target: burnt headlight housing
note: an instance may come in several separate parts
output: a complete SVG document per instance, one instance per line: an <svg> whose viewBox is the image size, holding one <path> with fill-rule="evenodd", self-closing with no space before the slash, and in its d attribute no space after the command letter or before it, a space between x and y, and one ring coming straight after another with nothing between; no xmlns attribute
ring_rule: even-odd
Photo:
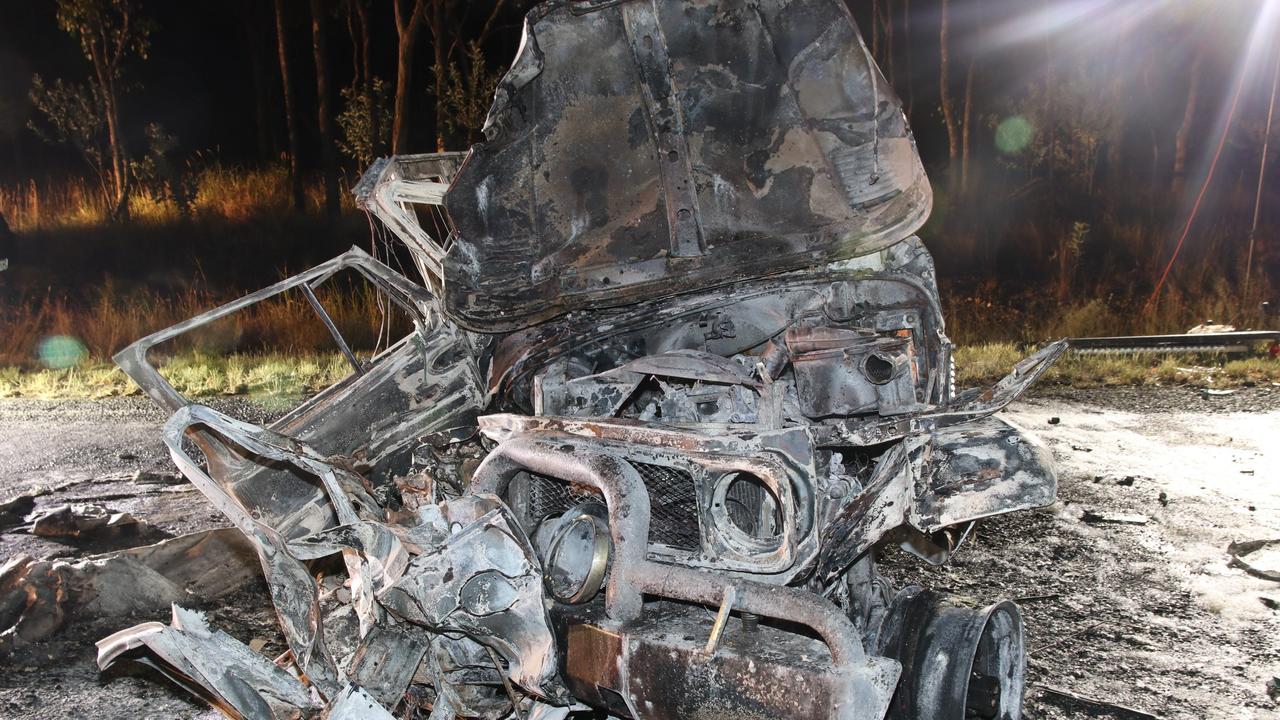
<svg viewBox="0 0 1280 720"><path fill-rule="evenodd" d="M745 554L752 555L776 552L785 540L782 505L776 494L762 478L749 472L729 472L717 479L712 496L712 515L723 537Z"/></svg>
<svg viewBox="0 0 1280 720"><path fill-rule="evenodd" d="M768 472L766 468L721 467L707 469L706 510L704 516L704 557L716 565L727 569L769 573L785 570L794 562L797 537L796 510L791 485L785 474Z"/></svg>

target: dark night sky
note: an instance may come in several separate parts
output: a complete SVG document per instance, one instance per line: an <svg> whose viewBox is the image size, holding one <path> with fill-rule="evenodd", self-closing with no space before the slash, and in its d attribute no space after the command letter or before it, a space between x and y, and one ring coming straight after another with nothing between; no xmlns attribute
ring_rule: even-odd
<svg viewBox="0 0 1280 720"><path fill-rule="evenodd" d="M126 104L126 125L137 131L148 121L156 121L178 134L184 145L195 147L220 146L233 157L252 149L254 126L251 78L244 26L237 16L228 13L224 3L175 1L151 3L145 8L161 27L152 37L151 61L131 63L128 77L137 83ZM88 67L75 40L57 28L53 1L0 0L0 54L5 94L0 103L25 102L23 89L34 72L48 80L59 77L82 78ZM25 164L32 165L58 157L26 131L22 132ZM0 159L12 161L12 146L7 157L0 154Z"/></svg>

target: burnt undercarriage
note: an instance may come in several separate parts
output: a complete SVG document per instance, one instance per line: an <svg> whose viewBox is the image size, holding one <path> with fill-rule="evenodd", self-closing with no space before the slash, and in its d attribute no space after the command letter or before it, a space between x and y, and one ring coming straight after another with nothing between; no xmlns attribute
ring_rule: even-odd
<svg viewBox="0 0 1280 720"><path fill-rule="evenodd" d="M928 215L929 190L901 110L866 52L842 3L825 0L774 0L742 5L674 0L547 2L529 14L525 46L498 91L484 143L468 153L396 157L375 164L357 190L359 201L408 247L423 278L415 283L357 249L291 279L140 341L116 359L152 398L172 411L165 440L182 473L255 545L290 651L272 663L178 607L171 625L148 623L100 642L102 666L128 656L150 662L233 717L555 718L604 715L635 718L1019 718L1026 667L1017 606L955 607L918 586L893 590L875 571L876 550L893 543L931 563L946 562L981 518L1052 504L1057 484L1047 451L995 415L1034 382L1066 347L1050 344L990 389L958 391L931 258L914 232ZM291 290L304 293L353 365L354 374L265 429L181 398L148 359L153 348L253 304ZM412 319L413 333L366 361L350 350L314 292L333 276L359 274ZM437 239L420 218L441 208L450 232Z"/></svg>

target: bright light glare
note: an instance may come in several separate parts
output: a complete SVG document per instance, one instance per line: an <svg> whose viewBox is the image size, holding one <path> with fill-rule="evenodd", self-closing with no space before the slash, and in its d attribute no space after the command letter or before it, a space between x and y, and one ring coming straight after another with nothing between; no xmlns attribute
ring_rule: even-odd
<svg viewBox="0 0 1280 720"><path fill-rule="evenodd" d="M1149 0L1142 2L1117 2L1113 0L1063 0L1030 12L1019 12L1008 19L998 23L982 37L981 43L984 49L991 51L1053 37L1061 46L1082 47L1093 45L1105 45L1115 40L1121 29L1130 27L1175 4L1185 4L1189 0Z"/></svg>

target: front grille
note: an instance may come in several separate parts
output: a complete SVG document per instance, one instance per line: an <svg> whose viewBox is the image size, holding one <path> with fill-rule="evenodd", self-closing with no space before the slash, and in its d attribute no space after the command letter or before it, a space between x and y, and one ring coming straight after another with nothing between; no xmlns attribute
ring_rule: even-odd
<svg viewBox="0 0 1280 720"><path fill-rule="evenodd" d="M530 474L529 493L529 517L534 527L545 518L552 516L559 516L575 506L589 500L594 500L603 503L601 496L592 489L573 485L557 479L534 474Z"/></svg>
<svg viewBox="0 0 1280 720"><path fill-rule="evenodd" d="M642 463L631 463L644 480L650 496L651 518L648 542L686 551L695 551L701 548L696 491L691 473L680 469ZM530 473L528 516L534 526L544 518L562 514L578 504L588 500L603 501L593 489L573 485L557 479Z"/></svg>
<svg viewBox="0 0 1280 720"><path fill-rule="evenodd" d="M663 466L640 463L632 463L643 479L650 494L651 518L649 543L665 545L680 550L696 551L701 548L696 492L691 474L684 470Z"/></svg>

